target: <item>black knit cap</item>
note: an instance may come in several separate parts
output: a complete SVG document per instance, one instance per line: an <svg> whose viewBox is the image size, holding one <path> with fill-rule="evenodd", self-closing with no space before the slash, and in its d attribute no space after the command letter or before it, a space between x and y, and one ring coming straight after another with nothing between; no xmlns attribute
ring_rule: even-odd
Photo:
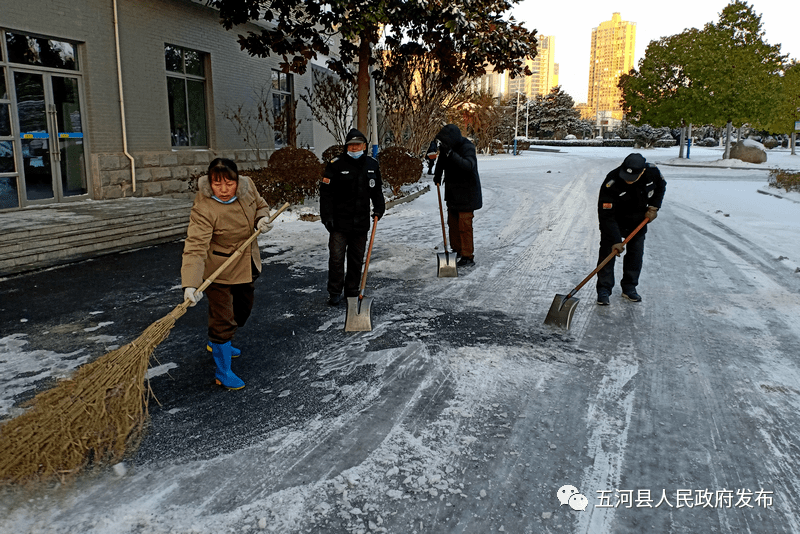
<svg viewBox="0 0 800 534"><path fill-rule="evenodd" d="M619 171L619 175L623 180L630 181L635 180L646 166L646 160L641 154L633 153L626 157Z"/></svg>
<svg viewBox="0 0 800 534"><path fill-rule="evenodd" d="M362 143L366 144L367 142L365 135L357 129L351 129L348 133L345 140L345 145L354 144L358 144Z"/></svg>

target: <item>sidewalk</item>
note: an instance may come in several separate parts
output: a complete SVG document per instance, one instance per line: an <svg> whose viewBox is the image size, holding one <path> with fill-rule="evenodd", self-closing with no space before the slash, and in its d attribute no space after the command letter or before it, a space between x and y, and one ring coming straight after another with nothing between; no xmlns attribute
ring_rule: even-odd
<svg viewBox="0 0 800 534"><path fill-rule="evenodd" d="M88 200L51 205L30 207L14 211L0 212L0 276L7 276L129 249L179 239L185 236L192 201L187 199L159 198L132 198L98 201Z"/></svg>
<svg viewBox="0 0 800 534"><path fill-rule="evenodd" d="M0 212L0 277L4 277L122 251L185 238L192 201L187 199L130 197L132 198L98 201L89 200L53 205L31 207L16 211ZM413 200L431 189L427 186L400 199L387 202L387 208Z"/></svg>

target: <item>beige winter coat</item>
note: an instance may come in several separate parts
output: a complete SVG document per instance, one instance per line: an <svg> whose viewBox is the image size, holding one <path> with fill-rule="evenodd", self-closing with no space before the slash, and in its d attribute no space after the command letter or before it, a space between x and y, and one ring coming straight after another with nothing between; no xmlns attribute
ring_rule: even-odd
<svg viewBox="0 0 800 534"><path fill-rule="evenodd" d="M236 193L237 199L229 204L223 204L212 198L212 190L207 176L201 176L198 181L198 190L192 209L183 252L181 273L182 287L197 287L232 255L239 246L251 236L255 229L256 220L269 214L268 205L258 192L252 180L245 176L240 176ZM243 254L216 279L215 283L228 284L250 283L252 279L251 262L261 272L261 262L257 240L253 240L250 255Z"/></svg>

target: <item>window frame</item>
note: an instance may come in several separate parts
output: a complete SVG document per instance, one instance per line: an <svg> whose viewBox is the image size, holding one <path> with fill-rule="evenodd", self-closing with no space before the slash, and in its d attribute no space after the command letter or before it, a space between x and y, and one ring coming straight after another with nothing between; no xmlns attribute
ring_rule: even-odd
<svg viewBox="0 0 800 534"><path fill-rule="evenodd" d="M290 128L293 128L293 123L295 119L295 110L292 109L294 105L294 78L292 73L286 73L278 69L271 69L271 75L270 86L272 95L273 131L273 137L275 148L280 148L288 146L288 141L291 135ZM282 128L278 130L278 125L279 116L277 113L276 98L282 102L280 107L281 111L286 109L290 110L288 114L283 114L284 123ZM285 88L280 87L285 84Z"/></svg>
<svg viewBox="0 0 800 534"><path fill-rule="evenodd" d="M170 145L173 150L192 149L210 149L209 84L208 68L209 64L209 53L170 43L164 43L164 54ZM177 104L182 104L182 114L180 119L185 121L187 131L182 138L176 132L176 108ZM170 48L180 52L180 71L170 69L168 55ZM187 53L196 54L198 60L196 64L199 68L199 74L190 71L187 67ZM191 96L202 95L202 111L192 106L197 104ZM182 89L179 96L172 92L178 83ZM199 128L193 123L198 117L202 117L202 124ZM193 141L194 137L200 133L203 137L198 141Z"/></svg>

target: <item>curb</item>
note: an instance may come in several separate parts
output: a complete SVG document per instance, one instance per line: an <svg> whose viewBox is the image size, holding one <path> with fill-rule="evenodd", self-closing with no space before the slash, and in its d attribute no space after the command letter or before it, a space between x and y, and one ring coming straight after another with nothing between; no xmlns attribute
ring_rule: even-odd
<svg viewBox="0 0 800 534"><path fill-rule="evenodd" d="M771 196L782 199L798 204L800 204L800 202L777 194L761 190L762 189L757 189L757 192L764 195Z"/></svg>
<svg viewBox="0 0 800 534"><path fill-rule="evenodd" d="M410 195L403 197L399 199L393 200L386 203L386 210L397 205L405 203L414 200L426 192L430 191L430 185L426 185L424 188Z"/></svg>

